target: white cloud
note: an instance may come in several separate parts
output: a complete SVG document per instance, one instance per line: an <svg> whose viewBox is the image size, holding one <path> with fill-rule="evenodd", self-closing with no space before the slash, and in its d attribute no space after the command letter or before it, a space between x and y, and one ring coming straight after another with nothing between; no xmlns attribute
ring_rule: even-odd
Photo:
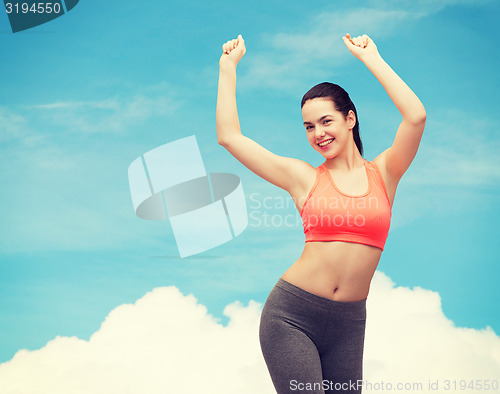
<svg viewBox="0 0 500 394"><path fill-rule="evenodd" d="M0 248L4 253L55 250L98 250L146 243L148 248L159 245L169 247L176 245L172 237L165 240L165 234L168 230L168 224L164 221L143 221L135 217L129 190L126 172L127 166L131 161L126 144L122 151L111 147L107 153L105 144L102 148L82 150L78 146L50 145L43 145L29 149L13 149L2 152L0 163L0 184L4 185L0 201L0 214L7 225L0 227Z"/></svg>
<svg viewBox="0 0 500 394"><path fill-rule="evenodd" d="M397 32L404 24L436 13L449 6L473 4L475 6L490 3L492 0L480 0L480 4L474 0L448 0L436 2L435 0L370 0L359 3L358 7L345 10L345 7L332 6L334 10L312 15L305 14L304 19L309 17L308 22L301 26L295 26L288 31L263 33L258 43L247 42L247 53L242 63L238 84L239 88L250 89L264 87L293 92L297 90L302 91L303 87L318 79L318 75L332 75L336 66L354 58L343 44L342 38L347 32L354 36L368 34L376 43L388 36Z"/></svg>
<svg viewBox="0 0 500 394"><path fill-rule="evenodd" d="M247 72L243 74L238 83L240 87L247 88L266 86L275 89L293 89L302 85L305 77L317 74L330 75L332 65L343 63L352 57L341 38L347 33L354 35L363 34L367 31L375 39L390 33L397 26L409 16L406 11L398 10L384 10L363 8L341 12L325 12L311 18L305 32L282 32L275 34L263 34L260 47L256 46L248 48L244 66Z"/></svg>
<svg viewBox="0 0 500 394"><path fill-rule="evenodd" d="M165 115L182 105L183 96L179 94L179 88L163 83L152 86L144 87L133 96L113 98L97 101L58 102L13 108L0 106L0 182L3 186L0 202L0 215L9 226L0 227L0 249L4 252L43 250L101 249L122 245L136 244L138 235L139 241L157 245L167 229L166 222L154 223L137 220L134 214L127 183L127 166L150 146L147 140L156 138L153 133L144 133L146 121ZM124 134L135 125L140 125L141 141L135 142L125 137L118 140L113 136L112 132ZM111 135L95 135L99 132ZM134 226L136 233L129 229Z"/></svg>
<svg viewBox="0 0 500 394"><path fill-rule="evenodd" d="M0 143L3 144L13 141L19 141L25 146L33 146L42 141L44 137L30 128L27 120L21 115L4 106L0 106Z"/></svg>
<svg viewBox="0 0 500 394"><path fill-rule="evenodd" d="M442 0L438 1L432 0L368 0L366 5L393 10L405 10L412 13L417 17L422 17L427 15L434 14L449 6L460 5L471 5L478 6L492 2L492 0Z"/></svg>
<svg viewBox="0 0 500 394"><path fill-rule="evenodd" d="M451 108L430 108L428 112L428 119L419 150L413 162L399 183L393 207L392 229L409 224L417 218L448 214L462 215L464 209L471 211L485 210L489 206L492 210L496 205L494 190L500 186L500 170L498 163L500 156L500 140L495 116L478 116L474 113ZM381 132L400 121L399 116L386 123L379 123Z"/></svg>
<svg viewBox="0 0 500 394"><path fill-rule="evenodd" d="M110 97L102 100L80 101L58 101L49 103L24 106L25 109L35 111L31 116L41 115L44 124L50 124L49 129L55 125L63 128L64 132L78 132L91 133L104 132L123 133L129 130L131 126L139 124L155 116L171 115L178 111L184 100L179 88L165 82L161 82L156 85L141 87L140 91L132 95Z"/></svg>
<svg viewBox="0 0 500 394"><path fill-rule="evenodd" d="M33 351L21 350L9 361L0 365L0 386L3 394L42 394L117 393L124 394L149 393L256 393L275 393L262 356L258 340L258 328L261 305L252 301L246 307L237 302L227 306L223 313L230 318L227 326L221 326L192 295L184 296L174 287L155 288L133 304L122 305L111 311L97 332L87 341L72 337L57 337L40 350ZM457 327L442 312L439 294L420 288L395 287L391 280L381 272L376 272L367 305L368 315L365 349L364 380L373 384L383 382L392 384L412 382L423 383L422 393L436 393L427 388L429 379L443 385L445 379L494 379L500 377L500 338L488 327L482 330Z"/></svg>
<svg viewBox="0 0 500 394"><path fill-rule="evenodd" d="M408 182L420 185L424 184L431 185L450 185L473 186L485 185L500 186L500 169L498 165L500 141L493 139L489 141L476 141L458 148L459 141L466 141L470 135L457 131L450 135L450 140L445 144L425 144L419 152L419 171L408 175Z"/></svg>
<svg viewBox="0 0 500 394"><path fill-rule="evenodd" d="M121 107L115 99L108 99L100 101L78 102L56 102L48 104L42 104L30 106L26 108L43 109L70 109L83 107L108 109L117 110Z"/></svg>
<svg viewBox="0 0 500 394"><path fill-rule="evenodd" d="M419 392L436 392L427 388L428 380L440 380L441 389L445 379L469 380L478 379L497 379L500 375L500 339L490 327L479 330L456 326L443 314L439 293L417 287L411 289L404 287L394 287L394 283L384 274L378 273L374 279L373 288L369 296L365 356L366 379L373 382L391 382L395 385L399 382L422 382L424 390Z"/></svg>
<svg viewBox="0 0 500 394"><path fill-rule="evenodd" d="M76 338L57 337L39 351L19 351L10 362L0 365L0 387L4 388L3 393L71 394L76 393L131 393L193 393L198 392L219 394L226 393L272 393L258 343L257 325L260 311L259 304L252 302L246 307L237 302L227 306L223 312L231 319L227 327L220 325L192 295L184 296L174 287L155 288L132 305L121 305L112 311L95 334L87 342Z"/></svg>
<svg viewBox="0 0 500 394"><path fill-rule="evenodd" d="M2 129L0 135L0 141L2 142L7 141L18 138L24 134L25 125L26 123L25 119L21 116L12 112L8 108L0 106L0 122Z"/></svg>
<svg viewBox="0 0 500 394"><path fill-rule="evenodd" d="M144 121L153 116L160 116L174 113L178 107L178 103L166 96L159 96L153 97L142 95L137 95L127 99L116 98L93 102L59 102L37 105L30 108L47 111L44 115L49 122L65 128L65 131L72 132L83 132L87 133L106 132L122 133L129 130L130 126Z"/></svg>
<svg viewBox="0 0 500 394"><path fill-rule="evenodd" d="M418 172L412 172L405 176L407 182L419 185L453 185L472 186L485 185L496 186L500 185L500 169L497 162L500 157L500 139L497 134L497 124L492 118L480 117L473 113L467 113L454 109L438 110L428 123L415 162L418 162Z"/></svg>
<svg viewBox="0 0 500 394"><path fill-rule="evenodd" d="M305 33L281 33L264 36L265 42L269 41L276 48L283 49L301 58L306 56L309 60L326 59L335 60L331 53L337 51L349 59L351 56L341 38L347 33L354 35L360 34L356 30L363 29L382 34L386 34L409 16L407 12L402 10L387 10L362 8L348 11L325 12L314 16L309 24L310 29Z"/></svg>

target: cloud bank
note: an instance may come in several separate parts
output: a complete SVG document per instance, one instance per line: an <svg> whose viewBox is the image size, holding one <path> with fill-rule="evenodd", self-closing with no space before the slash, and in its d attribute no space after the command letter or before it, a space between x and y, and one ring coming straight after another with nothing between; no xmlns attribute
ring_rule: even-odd
<svg viewBox="0 0 500 394"><path fill-rule="evenodd" d="M42 394L119 393L123 394L156 393L269 393L275 392L262 357L258 340L258 327L262 305L252 300L246 307L237 301L227 306L223 312L230 320L226 326L221 325L193 295L184 295L175 287L163 287L154 289L133 304L124 304L112 310L100 327L87 341L72 337L57 337L36 351L21 350L9 361L0 365L0 385L2 394ZM422 384L421 393L436 393L428 388L428 381L437 382L442 388L446 379L454 380L491 379L500 377L500 339L490 327L480 330L458 327L443 315L439 293L416 287L412 289L397 286L384 274L377 271L373 281L367 306L368 314L364 361L364 381L368 384ZM373 386L368 392L381 392Z"/></svg>

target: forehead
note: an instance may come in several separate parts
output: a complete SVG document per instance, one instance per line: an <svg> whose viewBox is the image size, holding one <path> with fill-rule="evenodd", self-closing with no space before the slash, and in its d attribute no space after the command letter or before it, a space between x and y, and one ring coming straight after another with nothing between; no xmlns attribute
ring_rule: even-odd
<svg viewBox="0 0 500 394"><path fill-rule="evenodd" d="M302 108L302 114L304 121L315 121L325 115L335 115L339 113L336 109L333 101L327 98L314 98L316 99L307 100Z"/></svg>

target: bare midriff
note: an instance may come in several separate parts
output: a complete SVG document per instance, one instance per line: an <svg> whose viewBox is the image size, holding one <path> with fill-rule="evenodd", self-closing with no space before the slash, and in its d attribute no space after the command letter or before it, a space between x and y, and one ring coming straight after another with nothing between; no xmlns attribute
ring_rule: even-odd
<svg viewBox="0 0 500 394"><path fill-rule="evenodd" d="M304 249L301 255L289 269L283 274L281 278L311 293L336 301L359 301L367 298L372 278L379 262L382 250L376 247L363 244L338 241L331 241L321 242L316 241L305 243Z"/></svg>

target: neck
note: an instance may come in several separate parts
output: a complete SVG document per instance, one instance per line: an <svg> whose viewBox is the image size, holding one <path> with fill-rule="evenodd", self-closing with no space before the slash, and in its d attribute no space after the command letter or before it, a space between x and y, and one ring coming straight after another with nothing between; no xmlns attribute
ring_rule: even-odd
<svg viewBox="0 0 500 394"><path fill-rule="evenodd" d="M349 143L344 150L334 157L326 159L325 163L324 163L327 168L333 170L338 170L343 172L347 172L358 168L364 165L365 158L364 160L352 139Z"/></svg>

